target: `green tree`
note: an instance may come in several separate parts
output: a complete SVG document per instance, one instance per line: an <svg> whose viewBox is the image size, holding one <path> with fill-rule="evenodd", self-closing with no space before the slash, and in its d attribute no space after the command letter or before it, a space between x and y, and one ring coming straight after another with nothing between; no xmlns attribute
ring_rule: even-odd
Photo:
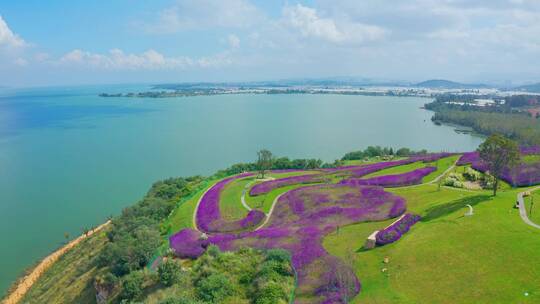
<svg viewBox="0 0 540 304"><path fill-rule="evenodd" d="M124 277L122 284L122 292L121 296L123 299L132 300L137 298L141 296L143 289L143 285L145 277L144 273L141 271L134 271Z"/></svg>
<svg viewBox="0 0 540 304"><path fill-rule="evenodd" d="M234 290L233 286L230 281L225 275L220 273L216 274L213 274L199 281L196 287L196 291L199 297L206 302L217 303L225 298L234 294Z"/></svg>
<svg viewBox="0 0 540 304"><path fill-rule="evenodd" d="M486 164L490 173L494 177L493 194L496 197L499 180L501 178L502 174L505 169L512 169L518 162L520 158L519 149L517 143L501 135L496 134L490 136L485 142L481 144L478 150L480 157Z"/></svg>
<svg viewBox="0 0 540 304"><path fill-rule="evenodd" d="M258 158L257 164L257 168L262 179L263 178L264 178L266 171L270 169L272 167L273 157L272 153L268 150L264 149L257 152Z"/></svg>
<svg viewBox="0 0 540 304"><path fill-rule="evenodd" d="M166 286L171 286L180 281L182 274L181 268L179 264L170 260L168 260L158 266L158 273L159 279L162 284Z"/></svg>

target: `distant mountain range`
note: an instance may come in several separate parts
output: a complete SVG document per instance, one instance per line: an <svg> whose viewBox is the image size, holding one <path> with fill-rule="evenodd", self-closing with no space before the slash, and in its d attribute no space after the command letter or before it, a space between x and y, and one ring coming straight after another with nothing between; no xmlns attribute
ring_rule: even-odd
<svg viewBox="0 0 540 304"><path fill-rule="evenodd" d="M482 88L486 88L490 87L490 86L483 84L467 84L446 80L439 79L435 79L433 80L429 80L425 81L412 85L414 87L428 88L439 89L467 89Z"/></svg>
<svg viewBox="0 0 540 304"><path fill-rule="evenodd" d="M527 92L540 93L540 83L535 83L537 84L532 84L520 86L515 88L515 90Z"/></svg>
<svg viewBox="0 0 540 304"><path fill-rule="evenodd" d="M209 88L218 87L270 87L283 88L299 86L332 87L344 86L359 87L402 87L457 90L462 89L474 89L497 88L502 90L540 93L540 83L509 87L505 87L498 85L491 85L479 83L464 83L441 79L433 79L424 81L417 83L395 80L375 79L359 77L333 77L329 78L315 78L293 79L286 79L270 81L239 82L221 83L206 83L202 82L194 83L181 83L159 84L154 86L155 89L169 89L173 90L184 89Z"/></svg>

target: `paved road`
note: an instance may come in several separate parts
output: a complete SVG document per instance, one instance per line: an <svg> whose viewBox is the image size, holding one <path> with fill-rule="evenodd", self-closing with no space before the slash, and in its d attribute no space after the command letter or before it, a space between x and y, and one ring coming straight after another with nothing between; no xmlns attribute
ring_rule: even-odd
<svg viewBox="0 0 540 304"><path fill-rule="evenodd" d="M533 223L528 217L527 212L525 206L524 197L524 192L520 192L519 194L518 192L517 198L519 209L520 215L523 221L527 224L533 227L540 229L540 225ZM532 192L539 189L540 189L540 186L536 188L532 189L528 192Z"/></svg>

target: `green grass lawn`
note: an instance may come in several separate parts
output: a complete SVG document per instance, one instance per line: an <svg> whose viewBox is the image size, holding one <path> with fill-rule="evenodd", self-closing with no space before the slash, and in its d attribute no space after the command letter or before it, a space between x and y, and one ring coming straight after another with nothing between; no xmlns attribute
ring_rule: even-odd
<svg viewBox="0 0 540 304"><path fill-rule="evenodd" d="M227 221L233 221L238 220L243 218L248 214L248 210L243 207L241 203L241 196L244 189L248 184L253 182L256 179L253 177L246 178L235 180L225 186L221 193L220 198L220 209L223 220L224 219Z"/></svg>
<svg viewBox="0 0 540 304"><path fill-rule="evenodd" d="M350 260L362 284L363 291L354 299L353 303L538 303L540 299L540 286L537 281L540 276L540 246L540 231L524 224L521 220L516 209L512 209L518 190L502 192L494 199L485 191L467 192L443 188L438 192L435 184L421 187L391 190L407 199L410 210L423 216L423 220L417 224L399 242L367 251L362 251L351 255L351 241L354 249L362 245L369 232L380 226L374 223L353 225L340 229L340 234L327 236L324 243L327 250L332 254ZM471 217L464 217L467 204L473 205L475 214ZM383 264L384 257L389 257L389 264ZM387 268L386 272L382 273L382 268Z"/></svg>
<svg viewBox="0 0 540 304"><path fill-rule="evenodd" d="M293 185L285 187L278 188L273 190L266 194L257 196L252 196L248 193L245 198L247 203L250 207L254 209L258 209L266 213L270 211L271 206L276 197L283 193L287 192L291 190L299 187L306 186L306 184L299 185Z"/></svg>
<svg viewBox="0 0 540 304"><path fill-rule="evenodd" d="M174 209L169 218L165 221L163 225L169 227L169 234L175 233L184 228L193 228L193 216L198 201L205 192L205 191L218 182L217 180L208 182L206 186L202 189L197 192L190 198L185 201L179 203L178 207Z"/></svg>
<svg viewBox="0 0 540 304"><path fill-rule="evenodd" d="M540 155L526 155L521 157L521 161L525 163L535 163L540 162Z"/></svg>
<svg viewBox="0 0 540 304"><path fill-rule="evenodd" d="M529 219L533 222L540 225L540 191L534 191L530 197L525 197L524 199L525 205ZM531 202L533 202L532 205L532 209L531 206Z"/></svg>
<svg viewBox="0 0 540 304"><path fill-rule="evenodd" d="M372 161L356 160L346 160L342 162L342 166L355 166L368 164L373 163Z"/></svg>
<svg viewBox="0 0 540 304"><path fill-rule="evenodd" d="M412 171L426 166L426 164L422 162L416 162L414 163L398 166L388 168L363 176L363 178L368 178L381 176L388 175L393 175L400 174Z"/></svg>
<svg viewBox="0 0 540 304"><path fill-rule="evenodd" d="M441 175L449 168L459 159L461 155L456 155L454 156L446 157L432 163L427 164L427 166L434 166L438 169L423 178L423 183L431 182Z"/></svg>

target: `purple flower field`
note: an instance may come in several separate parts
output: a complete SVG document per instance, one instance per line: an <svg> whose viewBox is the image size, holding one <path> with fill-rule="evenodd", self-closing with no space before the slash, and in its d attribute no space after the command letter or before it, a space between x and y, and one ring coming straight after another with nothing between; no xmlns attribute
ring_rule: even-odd
<svg viewBox="0 0 540 304"><path fill-rule="evenodd" d="M406 210L406 204L403 198L384 191L382 187L366 186L332 185L314 185L291 190L280 197L268 225L258 231L210 235L206 241L197 236L198 232L186 228L170 238L171 247L179 257L193 257L202 253L209 244L217 245L222 251L236 250L244 246L261 249L282 248L291 252L293 266L296 270L298 278L295 303L342 303L344 298L353 298L360 290L360 284L353 271L337 258L329 255L322 245L322 240L324 236L336 230L338 226L368 221L380 221L399 216Z"/></svg>
<svg viewBox="0 0 540 304"><path fill-rule="evenodd" d="M227 178L222 180L209 189L202 197L197 211L196 218L198 228L202 231L207 232L228 232L244 230L251 228L253 228L264 220L265 216L263 212L256 210L251 210L245 218L237 221L228 222L222 219L219 205L220 195L225 186L235 180L254 175L251 173L244 173L242 174Z"/></svg>
<svg viewBox="0 0 540 304"><path fill-rule="evenodd" d="M265 194L275 189L291 185L301 184L316 183L322 182L326 180L325 175L315 174L310 174L306 175L295 176L278 179L267 181L257 184L251 188L249 193L251 196L255 196Z"/></svg>
<svg viewBox="0 0 540 304"><path fill-rule="evenodd" d="M337 172L341 172L346 175L351 175L354 177L361 177L385 169L397 166L405 165L420 161L427 163L435 161L439 159L455 155L451 153L436 153L430 154L413 156L409 158L396 161L392 161L380 162L372 164L340 167L336 168L324 169L325 174L312 174L289 177L263 182L252 187L249 193L251 196L255 196L265 194L275 189L287 186L301 184L321 183L326 181L328 178L327 174L331 174Z"/></svg>
<svg viewBox="0 0 540 304"><path fill-rule="evenodd" d="M385 169L393 167L405 165L421 161L425 163L433 162L438 160L444 158L455 155L451 153L436 153L434 154L430 154L414 156L406 159L395 161L382 162L371 164L349 169L354 177L361 177Z"/></svg>
<svg viewBox="0 0 540 304"><path fill-rule="evenodd" d="M341 184L353 186L366 185L372 185L386 187L400 187L412 185L419 184L421 183L423 178L433 172L436 171L436 167L425 167L401 174L380 176L365 179L357 178L351 178L342 180L340 183Z"/></svg>

